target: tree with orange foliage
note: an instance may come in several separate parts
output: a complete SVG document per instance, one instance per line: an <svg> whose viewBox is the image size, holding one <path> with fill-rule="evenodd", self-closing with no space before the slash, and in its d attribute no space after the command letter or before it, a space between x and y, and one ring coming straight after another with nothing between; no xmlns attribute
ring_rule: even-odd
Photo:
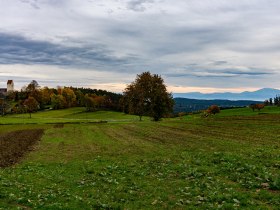
<svg viewBox="0 0 280 210"><path fill-rule="evenodd" d="M96 102L93 97L89 96L89 94L86 94L84 98L85 108L86 106L86 111L91 112L91 111L95 111L96 109Z"/></svg>
<svg viewBox="0 0 280 210"><path fill-rule="evenodd" d="M76 101L76 96L74 92L71 88L66 87L62 89L62 96L65 98L66 104L67 107L71 107L75 105Z"/></svg>
<svg viewBox="0 0 280 210"><path fill-rule="evenodd" d="M255 110L256 109L259 111L264 108L264 104L252 104L249 106L254 112Z"/></svg>
<svg viewBox="0 0 280 210"><path fill-rule="evenodd" d="M38 110L39 106L39 104L34 97L30 96L29 98L24 101L24 107L25 107L27 112L30 114L30 119L31 117L31 113L36 112Z"/></svg>
<svg viewBox="0 0 280 210"><path fill-rule="evenodd" d="M51 97L52 91L47 87L43 87L45 88L41 89L42 97L42 101L44 105L50 105L51 103Z"/></svg>
<svg viewBox="0 0 280 210"><path fill-rule="evenodd" d="M214 114L214 115L218 113L220 113L220 108L216 105L212 105L207 109L207 113L210 114Z"/></svg>
<svg viewBox="0 0 280 210"><path fill-rule="evenodd" d="M94 93L94 96L92 96L94 100L97 107L99 108L103 108L104 107L105 97L103 96L96 96Z"/></svg>

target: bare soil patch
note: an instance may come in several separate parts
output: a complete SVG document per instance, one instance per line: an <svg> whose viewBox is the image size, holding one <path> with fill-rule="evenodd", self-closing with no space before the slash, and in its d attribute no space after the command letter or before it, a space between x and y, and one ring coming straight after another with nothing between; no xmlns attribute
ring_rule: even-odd
<svg viewBox="0 0 280 210"><path fill-rule="evenodd" d="M39 141L41 138L43 134L44 130L42 129L33 129L31 130L23 130L15 131L0 135L0 167L7 167L13 165L21 160L21 159L26 153L31 151L35 143Z"/></svg>

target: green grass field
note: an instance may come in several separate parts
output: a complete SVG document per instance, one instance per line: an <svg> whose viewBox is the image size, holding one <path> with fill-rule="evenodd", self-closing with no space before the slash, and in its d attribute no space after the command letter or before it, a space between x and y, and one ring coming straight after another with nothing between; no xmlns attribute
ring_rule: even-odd
<svg viewBox="0 0 280 210"><path fill-rule="evenodd" d="M0 134L16 130L40 128L44 128L45 132L43 138L29 154L18 164L12 167L0 169L0 209L134 209L280 209L280 107L267 107L260 112L254 111L247 108L241 109L225 110L216 116L201 119L200 115L189 115L182 118L165 119L159 122L151 122L147 117L140 123L137 117L114 112L107 112L85 113L79 108L57 111L42 112L34 114L32 119L28 119L28 115L12 115L1 118ZM95 124L67 124L59 128L47 123L76 122L94 122L106 119L109 123ZM17 125L3 125L13 123Z"/></svg>
<svg viewBox="0 0 280 210"><path fill-rule="evenodd" d="M4 117L0 118L0 124L32 124L37 123L35 124L57 123L66 123L85 122L83 123L92 122L107 121L111 122L132 121L138 121L139 117L137 116L129 115L118 112L109 111L89 112L85 112L85 108L74 108L63 110L59 110L43 111L32 114L30 119L29 114L20 114L8 115Z"/></svg>

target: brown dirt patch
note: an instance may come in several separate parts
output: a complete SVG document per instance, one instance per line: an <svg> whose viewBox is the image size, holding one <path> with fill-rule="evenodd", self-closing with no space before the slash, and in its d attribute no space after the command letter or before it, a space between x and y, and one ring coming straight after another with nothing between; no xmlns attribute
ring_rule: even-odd
<svg viewBox="0 0 280 210"><path fill-rule="evenodd" d="M22 130L10 132L9 133L0 135L0 167L7 167L12 165L20 161L23 156L28 152L31 151L35 143L40 140L43 134L44 130L42 129L34 129L32 130Z"/></svg>

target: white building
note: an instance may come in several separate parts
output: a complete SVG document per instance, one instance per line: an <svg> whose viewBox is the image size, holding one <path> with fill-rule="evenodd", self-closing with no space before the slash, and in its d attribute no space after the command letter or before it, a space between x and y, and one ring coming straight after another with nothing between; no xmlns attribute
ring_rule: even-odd
<svg viewBox="0 0 280 210"><path fill-rule="evenodd" d="M7 92L13 92L14 90L14 84L13 80L8 80L7 83Z"/></svg>
<svg viewBox="0 0 280 210"><path fill-rule="evenodd" d="M14 90L14 84L13 80L8 80L7 83L7 88L0 88L0 95L5 95L9 92L13 92Z"/></svg>

